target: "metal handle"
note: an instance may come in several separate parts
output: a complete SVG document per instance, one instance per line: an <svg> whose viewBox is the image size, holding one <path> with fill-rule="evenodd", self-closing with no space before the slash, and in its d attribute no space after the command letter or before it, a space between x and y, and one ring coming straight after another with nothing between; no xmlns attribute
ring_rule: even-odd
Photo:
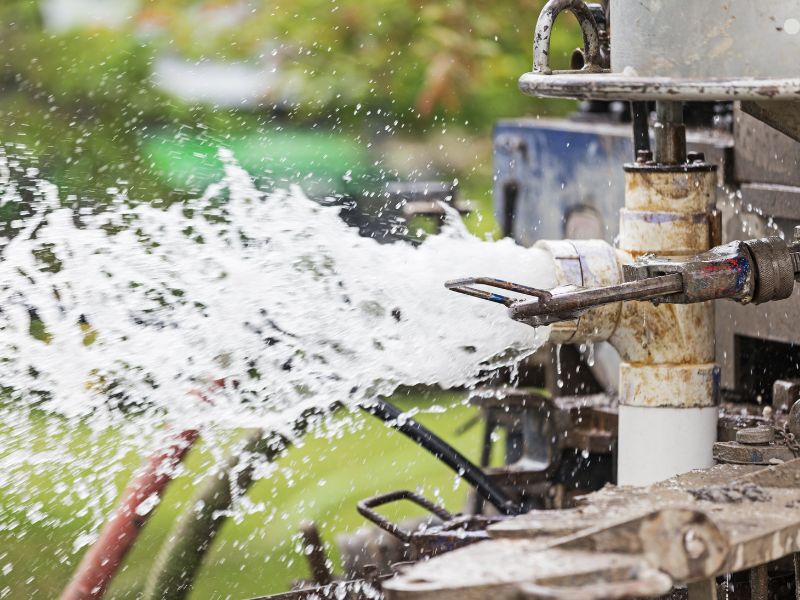
<svg viewBox="0 0 800 600"><path fill-rule="evenodd" d="M486 277L473 277L449 281L444 284L446 288L459 293L502 304L509 307L521 301L521 299L516 299L492 292L489 292L472 287L474 285L483 285L511 291L535 297L543 301L550 299L553 295L548 291L498 279Z"/></svg>
<svg viewBox="0 0 800 600"><path fill-rule="evenodd" d="M480 277L455 280L444 283L448 289L471 296L509 306L509 314L511 318L535 326L549 325L556 322L575 319L588 309L608 304L628 300L646 300L680 292L684 288L681 274L675 273L606 287L586 289L562 289L552 292L492 278ZM490 286L536 297L537 301L525 301L471 287L475 284Z"/></svg>
<svg viewBox="0 0 800 600"><path fill-rule="evenodd" d="M410 543L412 539L412 534L402 529L372 509L376 507L403 500L407 500L423 508L443 521L450 521L454 516L443 508L431 502L419 494L406 490L401 490L380 495L360 501L357 505L358 512L364 517L382 529L406 543Z"/></svg>
<svg viewBox="0 0 800 600"><path fill-rule="evenodd" d="M583 0L549 0L540 13L537 23L534 36L533 61L533 72L544 74L553 73L549 66L550 38L556 17L565 10L574 14L582 30L584 42L585 65L582 70L598 70L602 69L600 50L600 37L597 25L591 11Z"/></svg>

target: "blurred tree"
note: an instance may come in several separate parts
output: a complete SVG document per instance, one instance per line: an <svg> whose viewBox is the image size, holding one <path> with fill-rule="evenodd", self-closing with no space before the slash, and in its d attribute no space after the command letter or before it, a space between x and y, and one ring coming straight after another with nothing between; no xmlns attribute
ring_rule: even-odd
<svg viewBox="0 0 800 600"><path fill-rule="evenodd" d="M542 0L141 0L138 12L120 31L93 26L57 34L44 29L37 0L2 0L0 14L0 142L26 145L46 165L45 174L73 191L83 190L90 180L100 189L134 179L139 198L170 194L169 185L153 176L154 165L143 149L143 139L167 128L216 139L256 132L280 118L356 135L372 120L423 133L432 123L445 121L485 134L495 119L528 113L549 114L564 112L570 104L526 98L515 89L518 76L530 68L532 31ZM165 53L200 62L229 61L274 66L278 74L275 93L257 107L228 109L189 103L169 96L154 85L152 74L155 59ZM552 56L563 61L580 39L576 23L561 19L553 38Z"/></svg>

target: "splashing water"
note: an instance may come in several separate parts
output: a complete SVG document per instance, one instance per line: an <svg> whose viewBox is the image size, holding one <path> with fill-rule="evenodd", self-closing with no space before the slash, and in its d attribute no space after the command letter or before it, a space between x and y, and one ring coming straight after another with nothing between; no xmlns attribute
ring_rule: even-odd
<svg viewBox="0 0 800 600"><path fill-rule="evenodd" d="M225 154L226 176L197 200L163 209L131 202L119 195L107 210L82 215L61 206L55 186L37 180L39 199L11 237L1 240L0 283L0 381L5 390L0 406L0 418L14 435L23 435L28 410L34 408L92 425L96 432L113 425L143 450L156 444L165 426L183 428L287 427L304 409L340 402L349 405L393 392L399 385L436 384L446 387L473 385L495 365L508 364L533 351L547 334L509 320L501 307L446 291L444 280L467 275L490 275L543 287L553 287L550 263L535 250L521 248L509 240L486 242L469 235L460 224L450 222L441 234L416 247L405 244L382 245L361 236L339 218L339 208L312 203L299 190L264 193L254 188L250 176ZM69 453L46 445L38 450L25 443L0 456L0 488L25 486L22 476L33 466L57 459L69 468ZM0 203L19 200L7 158L0 155ZM107 479L119 471L120 450L102 458ZM97 501L98 514L114 500L114 486ZM222 387L211 384L222 377L227 383Z"/></svg>

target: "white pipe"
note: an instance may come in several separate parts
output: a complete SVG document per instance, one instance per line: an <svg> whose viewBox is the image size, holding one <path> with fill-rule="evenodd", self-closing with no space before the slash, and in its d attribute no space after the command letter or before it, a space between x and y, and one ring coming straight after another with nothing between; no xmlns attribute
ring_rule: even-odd
<svg viewBox="0 0 800 600"><path fill-rule="evenodd" d="M694 469L707 468L713 465L712 448L716 440L718 408L714 406L698 408L648 407L619 405L618 485L647 485Z"/></svg>

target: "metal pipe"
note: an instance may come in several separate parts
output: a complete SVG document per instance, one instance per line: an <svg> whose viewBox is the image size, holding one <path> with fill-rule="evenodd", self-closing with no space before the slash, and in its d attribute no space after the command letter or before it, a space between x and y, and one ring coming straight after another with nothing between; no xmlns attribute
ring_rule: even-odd
<svg viewBox="0 0 800 600"><path fill-rule="evenodd" d="M683 103L676 101L656 101L656 121L654 125L655 139L655 161L660 164L680 164L686 161L686 135L683 117Z"/></svg>
<svg viewBox="0 0 800 600"><path fill-rule="evenodd" d="M632 118L633 133L634 153L634 160L638 157L640 152L646 152L651 150L650 145L649 118L648 103L641 101L630 102L630 107Z"/></svg>
<svg viewBox="0 0 800 600"><path fill-rule="evenodd" d="M382 399L378 399L367 404L360 405L362 409L381 420L389 426L403 434L427 450L437 458L452 469L461 477L473 486L478 494L495 507L501 514L510 515L520 514L523 510L514 501L477 466L435 434L413 419L405 417L400 409Z"/></svg>
<svg viewBox="0 0 800 600"><path fill-rule="evenodd" d="M767 600L769 583L767 565L763 564L752 568L749 573L750 591L751 600Z"/></svg>

